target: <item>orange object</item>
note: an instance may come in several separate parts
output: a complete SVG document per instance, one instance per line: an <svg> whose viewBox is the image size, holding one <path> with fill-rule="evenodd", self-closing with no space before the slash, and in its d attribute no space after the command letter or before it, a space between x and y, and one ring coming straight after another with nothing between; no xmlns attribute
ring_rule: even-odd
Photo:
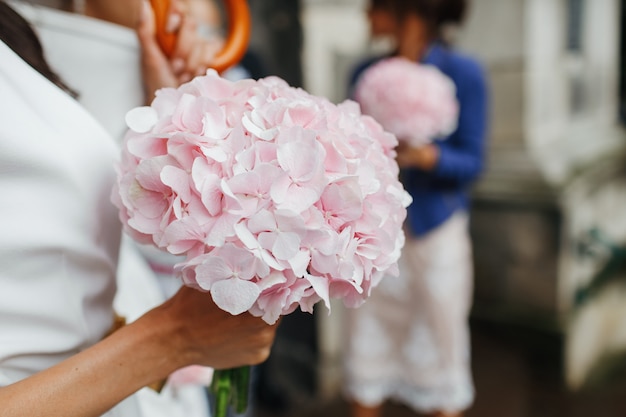
<svg viewBox="0 0 626 417"><path fill-rule="evenodd" d="M247 0L225 0L226 13L228 16L228 34L223 48L216 56L211 66L217 71L221 72L238 63L243 57L247 50L250 36L251 22L250 13Z"/></svg>
<svg viewBox="0 0 626 417"><path fill-rule="evenodd" d="M222 49L215 57L211 67L220 73L239 62L246 52L250 36L251 22L250 13L247 0L224 0L226 12L228 19L228 35ZM170 0L150 0L154 11L157 28L157 40L166 55L170 57L173 53L176 45L176 34L165 32Z"/></svg>
<svg viewBox="0 0 626 417"><path fill-rule="evenodd" d="M171 57L174 51L176 44L176 33L166 32L166 27L170 2L170 0L150 0L151 5L155 15L156 33L157 41L166 56Z"/></svg>

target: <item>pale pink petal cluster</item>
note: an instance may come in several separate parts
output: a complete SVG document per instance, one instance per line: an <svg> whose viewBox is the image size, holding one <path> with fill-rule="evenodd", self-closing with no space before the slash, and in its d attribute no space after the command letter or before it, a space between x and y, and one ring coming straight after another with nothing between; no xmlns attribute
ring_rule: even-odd
<svg viewBox="0 0 626 417"><path fill-rule="evenodd" d="M126 116L130 129L125 140L114 200L127 231L139 241L151 243L173 254L187 256L174 268L185 284L210 293L219 307L233 314L248 311L270 323L298 308L310 312L319 300L329 306L329 298L340 297L347 306L359 306L385 274L396 272L400 250L404 243L402 228L410 198L398 180L398 167L395 160L396 139L370 117L362 115L356 103L348 101L338 105L290 86L277 77L231 82L210 71L177 89L160 89L151 106L134 109Z"/></svg>
<svg viewBox="0 0 626 417"><path fill-rule="evenodd" d="M181 387L189 385L202 386L207 386L211 384L213 378L214 372L213 368L197 365L192 365L177 370L170 375L167 380L168 384L174 387Z"/></svg>
<svg viewBox="0 0 626 417"><path fill-rule="evenodd" d="M459 109L454 82L433 65L420 64L397 56L381 60L365 70L357 82L355 89L355 98L361 106L363 112L373 117L388 131L396 135L398 139L414 147L419 147L453 133L457 126Z"/></svg>

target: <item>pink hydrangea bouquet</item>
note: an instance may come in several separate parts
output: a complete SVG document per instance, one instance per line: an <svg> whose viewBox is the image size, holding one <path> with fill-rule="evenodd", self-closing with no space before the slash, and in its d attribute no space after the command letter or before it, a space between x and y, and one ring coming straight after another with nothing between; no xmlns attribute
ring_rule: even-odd
<svg viewBox="0 0 626 417"><path fill-rule="evenodd" d="M419 147L450 134L456 129L459 109L454 83L433 65L419 64L398 56L381 60L364 71L355 87L355 98L361 106L363 112L373 117L387 130L412 147Z"/></svg>
<svg viewBox="0 0 626 417"><path fill-rule="evenodd" d="M215 304L233 315L247 311L271 324L298 308L310 313L320 300L328 307L330 298L340 298L347 307L358 307L386 274L397 273L397 263L404 240L402 228L410 198L398 180L399 169L394 159L397 140L371 117L362 115L356 102L347 101L338 105L289 86L279 78L271 77L259 80L228 81L211 70L176 89L161 89L150 106L133 109L127 115L128 133L125 139L114 198L127 232L137 240L185 257L174 269L185 285L210 293ZM218 371L214 379L223 382ZM225 380L237 378L229 373Z"/></svg>

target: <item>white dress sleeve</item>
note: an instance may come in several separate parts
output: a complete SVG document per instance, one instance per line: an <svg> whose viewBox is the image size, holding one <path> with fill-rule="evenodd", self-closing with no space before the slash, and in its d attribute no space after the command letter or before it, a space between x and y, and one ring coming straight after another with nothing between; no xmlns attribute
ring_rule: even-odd
<svg viewBox="0 0 626 417"><path fill-rule="evenodd" d="M24 62L4 44L0 43L0 228L0 362L0 385L10 384L52 366L101 340L113 321L112 303L115 292L115 276L121 229L116 210L109 200L114 177L113 165L119 153L116 143L80 105ZM110 416L138 416L137 409L131 398L110 412Z"/></svg>
<svg viewBox="0 0 626 417"><path fill-rule="evenodd" d="M10 1L12 5L29 21L38 34L43 46L47 60L61 78L79 93L78 101L119 144L126 131L125 115L128 110L143 104L144 96L140 68L140 52L136 35L133 30L101 20L18 1ZM146 254L129 237L123 236L117 272L117 292L113 304L117 313L125 317L130 323L150 309L162 303L180 285L180 281L171 275L165 276L156 275L147 260ZM134 397L138 398L141 411L133 416L168 417L206 417L208 412L205 388L197 383L174 388L168 384L159 395L147 388L140 390ZM162 253L158 259L164 258L169 265L178 259ZM169 285L166 292L161 283Z"/></svg>
<svg viewBox="0 0 626 417"><path fill-rule="evenodd" d="M81 106L24 62L4 44L0 44L0 231L0 369L14 380L46 367L100 340L112 323L112 301L115 291L115 274L120 237L120 226L115 208L109 200L114 177L113 165L119 153L117 145Z"/></svg>

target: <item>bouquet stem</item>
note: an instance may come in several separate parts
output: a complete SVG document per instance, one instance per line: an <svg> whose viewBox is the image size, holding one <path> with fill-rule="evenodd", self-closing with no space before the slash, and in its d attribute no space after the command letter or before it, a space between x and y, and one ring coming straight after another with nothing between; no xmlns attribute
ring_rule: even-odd
<svg viewBox="0 0 626 417"><path fill-rule="evenodd" d="M211 385L211 389L215 396L215 404L214 417L227 417L229 407L231 407L239 414L244 413L248 406L248 397L250 377L250 366L215 371Z"/></svg>

